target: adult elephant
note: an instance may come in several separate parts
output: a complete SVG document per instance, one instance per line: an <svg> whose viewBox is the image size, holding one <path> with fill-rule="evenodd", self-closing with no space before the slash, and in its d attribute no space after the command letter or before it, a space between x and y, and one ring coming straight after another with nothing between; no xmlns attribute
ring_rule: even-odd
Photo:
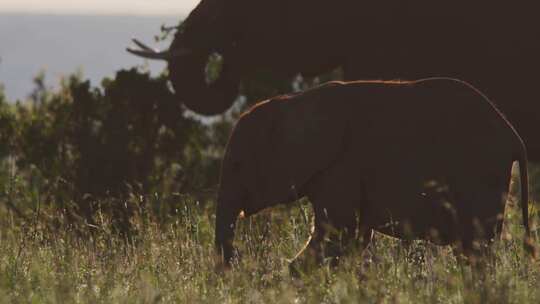
<svg viewBox="0 0 540 304"><path fill-rule="evenodd" d="M216 217L216 244L227 263L234 257L233 242L237 217L242 211L249 216L274 205L292 202L307 195L315 213L315 231L307 246L320 257L338 257L344 245L359 235L369 242L372 229L397 237L430 239L436 243L458 245L467 256L476 253L475 240L490 241L501 230L506 194L509 188L511 168L514 161L519 161L521 176L521 202L525 232L529 235L528 210L527 158L524 145L514 129L486 97L468 84L456 80L439 78L410 82L368 82L332 83L292 96L283 96L261 103L242 115L235 127L227 147L223 162Z"/></svg>
<svg viewBox="0 0 540 304"><path fill-rule="evenodd" d="M168 51L158 52L137 41L140 49L128 49L132 53L149 58L168 60L170 77L178 98L189 108L198 113L209 115L218 114L229 108L237 96L240 83L257 73L265 72L284 78L291 77L300 73L306 76L314 76L342 66L346 79L417 79L432 76L450 76L468 81L486 93L510 119L525 140L532 160L540 161L540 140L536 137L537 123L540 119L540 93L536 88L540 66L540 23L537 15L540 5L537 1L519 0L510 2L482 0L469 1L395 0L381 1L347 0L326 1L320 0L202 0L183 23L174 38ZM222 54L223 62L221 73L215 82L207 82L206 68L209 56L214 53Z"/></svg>

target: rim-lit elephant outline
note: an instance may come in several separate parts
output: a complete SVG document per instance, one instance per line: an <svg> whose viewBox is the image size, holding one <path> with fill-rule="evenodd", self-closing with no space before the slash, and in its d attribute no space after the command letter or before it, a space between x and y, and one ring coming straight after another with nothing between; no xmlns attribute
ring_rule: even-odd
<svg viewBox="0 0 540 304"><path fill-rule="evenodd" d="M502 197L508 190L512 165L515 160L520 164L522 212L527 238L529 234L528 211L527 159L524 144L513 128L487 98L468 84L452 79L435 78L412 82L373 82L332 83L296 95L279 97L259 104L241 116L230 138L223 162L216 217L216 245L226 262L230 262L234 255L233 243L237 218L242 210L247 217L274 205L293 202L299 197L308 196L315 212L315 233L306 246L320 257L336 257L342 254L341 245L360 235L367 241L373 230L403 238L424 238L443 244L460 245L463 254L475 254L474 239L491 240L501 229L505 202ZM341 232L341 241L328 233L334 229ZM329 237L332 241L327 244L322 240Z"/></svg>

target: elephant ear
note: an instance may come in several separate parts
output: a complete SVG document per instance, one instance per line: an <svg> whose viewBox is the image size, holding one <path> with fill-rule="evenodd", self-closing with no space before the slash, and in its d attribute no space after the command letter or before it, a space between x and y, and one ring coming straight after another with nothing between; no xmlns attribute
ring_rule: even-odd
<svg viewBox="0 0 540 304"><path fill-rule="evenodd" d="M343 151L344 137L348 119L342 109L337 106L336 91L332 90L333 84L326 87L319 88L296 95L277 98L259 106L259 117L254 117L259 123L259 135L254 152L257 174L257 197L254 209L245 212L252 213L265 208L299 198L301 189L318 173L331 166Z"/></svg>

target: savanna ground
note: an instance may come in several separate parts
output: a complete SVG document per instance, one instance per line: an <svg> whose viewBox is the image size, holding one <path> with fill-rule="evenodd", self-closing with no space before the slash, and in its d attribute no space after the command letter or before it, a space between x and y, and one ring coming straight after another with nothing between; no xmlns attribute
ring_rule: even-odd
<svg viewBox="0 0 540 304"><path fill-rule="evenodd" d="M310 207L305 201L292 206L276 208L251 218L241 220L237 232L236 243L242 253L242 259L225 273L216 269L213 243L215 215L212 201L198 202L188 195L176 195L179 208L165 217L160 217L160 209L165 208L158 195L151 197L132 196L127 203L141 206L145 200L152 200L153 211L139 212L132 218L135 234L129 241L114 233L109 217L97 211L94 224L76 228L57 211L48 208L40 194L29 184L12 175L9 182L3 184L0 208L0 303L253 303L537 303L540 299L540 263L529 258L522 246L523 229L519 209L515 200L510 200L505 218L504 239L493 244L482 268L477 268L458 262L449 248L430 246L420 242L407 247L395 240L377 235L377 246L368 253L353 255L344 259L337 269L326 267L313 269L297 278L290 277L287 260L300 249L307 239L312 215ZM9 206L25 206L27 218L23 220ZM532 206L532 219L539 217ZM535 230L534 241L538 245L538 234Z"/></svg>

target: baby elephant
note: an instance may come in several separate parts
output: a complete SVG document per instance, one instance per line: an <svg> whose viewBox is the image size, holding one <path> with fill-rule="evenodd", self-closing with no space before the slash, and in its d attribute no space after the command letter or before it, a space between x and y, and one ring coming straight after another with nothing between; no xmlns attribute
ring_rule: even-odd
<svg viewBox="0 0 540 304"><path fill-rule="evenodd" d="M229 141L223 163L217 207L215 242L226 263L230 263L234 250L233 243L236 220L241 211L247 216L274 205L292 202L307 195L315 213L315 230L306 247L318 257L339 257L343 243L363 238L365 246L373 230L397 237L410 239L421 238L443 245L453 245L467 255L474 254L476 241L491 241L501 229L512 164L518 160L521 174L521 197L523 221L529 235L528 208L527 160L524 144L512 126L485 96L473 87L459 80L444 78L432 78L411 82L359 81L355 82L332 82L299 94L278 97L259 103L241 116Z"/></svg>

